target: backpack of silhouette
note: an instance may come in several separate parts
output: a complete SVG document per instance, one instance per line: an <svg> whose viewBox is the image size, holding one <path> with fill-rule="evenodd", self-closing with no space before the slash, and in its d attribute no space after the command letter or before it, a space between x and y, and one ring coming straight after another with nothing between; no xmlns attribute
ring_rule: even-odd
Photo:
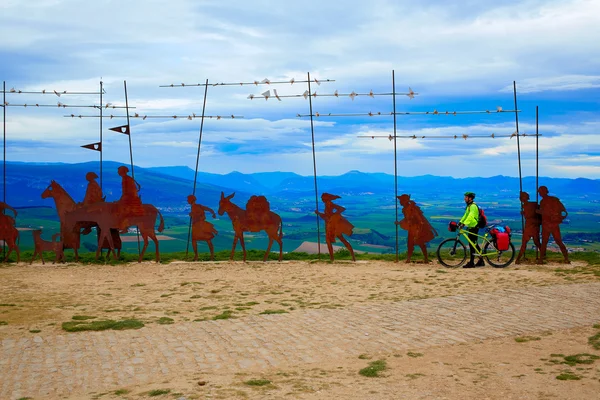
<svg viewBox="0 0 600 400"><path fill-rule="evenodd" d="M478 210L478 214L479 214L477 227L480 229L482 229L486 227L487 225L487 217L486 217L483 209L478 205L477 204Z"/></svg>
<svg viewBox="0 0 600 400"><path fill-rule="evenodd" d="M258 222L269 215L270 209L270 205L268 201L265 196L256 196L251 196L246 205L246 211L247 217L250 221L254 223Z"/></svg>

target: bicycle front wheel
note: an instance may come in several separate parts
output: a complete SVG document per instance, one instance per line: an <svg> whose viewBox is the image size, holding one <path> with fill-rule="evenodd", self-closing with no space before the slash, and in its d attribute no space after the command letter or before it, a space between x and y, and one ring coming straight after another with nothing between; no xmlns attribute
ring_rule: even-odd
<svg viewBox="0 0 600 400"><path fill-rule="evenodd" d="M514 246L512 242L509 243L509 249L504 251L498 251L492 242L487 242L484 248L484 252L487 262L491 265L496 268L501 268L506 267L512 263L516 255ZM488 255L488 251L495 254Z"/></svg>
<svg viewBox="0 0 600 400"><path fill-rule="evenodd" d="M457 268L463 265L467 257L467 251L465 246L459 239L454 238L444 240L439 246L437 250L437 257L439 262L446 267L451 268Z"/></svg>

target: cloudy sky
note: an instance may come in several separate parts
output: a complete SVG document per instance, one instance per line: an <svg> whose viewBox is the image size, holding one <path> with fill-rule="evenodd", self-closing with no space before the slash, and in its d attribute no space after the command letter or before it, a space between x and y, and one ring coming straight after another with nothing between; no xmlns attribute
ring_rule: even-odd
<svg viewBox="0 0 600 400"><path fill-rule="evenodd" d="M392 96L318 97L330 93L391 93L393 70L398 93L411 88L419 94L412 99L402 95L396 97L396 111L418 112L438 110L442 115L398 115L397 135L426 137L422 139L397 138L399 175L411 176L426 174L464 176L518 175L516 138L480 138L476 136L509 135L516 131L515 113L445 115L445 111L514 110L513 80L517 86L520 133L535 134L535 108L539 105L540 171L541 176L600 178L600 2L596 0L552 1L431 1L424 5L402 0L284 2L280 1L176 0L98 0L91 2L68 0L4 0L0 1L0 80L6 80L6 91L98 91L100 79L105 83L104 104L125 105L124 80L133 114L153 116L202 114L204 87L158 87L171 84L237 82L306 80L308 71L314 79L336 81L319 85L313 82L313 113L364 114L356 117L315 117L314 127L318 174L337 175L351 170L394 173L394 145L388 139L359 137L393 134L393 117L363 115L392 112ZM306 175L313 174L310 119L296 115L309 114L309 102L303 98L247 99L275 88L279 95L302 94L307 88L306 82L265 86L208 86L206 115L236 115L244 118L205 119L199 169L219 173L231 172L291 171ZM100 140L99 118L65 118L64 115L99 115L94 108L35 108L33 104L99 105L98 95L6 94L6 149L8 161L78 162L98 160L98 153L79 147ZM142 167L176 165L195 167L201 119L132 119L133 158ZM128 138L107 128L125 123L125 119L104 119L104 160L129 161ZM520 138L523 175L535 175L535 137ZM124 115L124 109L106 109L105 115ZM459 135L459 140L433 137Z"/></svg>

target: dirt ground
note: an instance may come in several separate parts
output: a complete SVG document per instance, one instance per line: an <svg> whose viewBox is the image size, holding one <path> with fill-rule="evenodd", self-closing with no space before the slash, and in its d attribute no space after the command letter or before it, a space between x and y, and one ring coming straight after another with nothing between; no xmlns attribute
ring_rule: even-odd
<svg viewBox="0 0 600 400"><path fill-rule="evenodd" d="M427 264L360 261L331 263L315 262L227 262L205 263L175 262L169 264L135 263L126 265L34 264L0 264L0 339L39 335L65 334L60 325L76 316L92 316L102 319L136 318L147 324L157 324L160 318L171 318L172 322L208 320L224 314L236 319L270 310L292 313L304 309L338 308L367 303L384 303L460 294L490 292L500 289L600 281L596 268L587 267L585 263L512 266L508 268L447 269L434 263ZM417 353L359 355L316 365L289 366L275 370L204 376L180 376L145 387L124 388L118 395L113 392L97 393L100 398L279 398L388 399L393 398L422 399L501 399L512 398L535 399L596 399L600 390L600 361L573 366L561 364L559 354L600 353L587 343L587 338L600 330L589 327L562 331L540 332L536 339L522 342L507 338L421 350ZM378 379L361 376L357 372L376 360L386 360L387 368ZM568 370L582 379L578 380L560 380L555 377ZM250 386L244 383L252 379L262 379L272 382L263 386ZM149 397L147 390L170 389L169 394Z"/></svg>

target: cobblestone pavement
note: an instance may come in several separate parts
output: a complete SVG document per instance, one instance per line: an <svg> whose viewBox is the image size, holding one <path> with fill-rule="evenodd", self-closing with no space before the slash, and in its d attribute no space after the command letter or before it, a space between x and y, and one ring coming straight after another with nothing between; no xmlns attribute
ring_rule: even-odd
<svg viewBox="0 0 600 400"><path fill-rule="evenodd" d="M63 335L41 336L2 340L0 351L0 399L16 399L24 396L43 397L112 389L164 379L168 376L192 372L209 373L216 370L236 372L245 370L289 366L368 353L400 351L536 332L571 328L600 322L600 283L591 283L506 290L490 293L461 295L393 303L355 306L342 309L309 310L277 315L260 315L237 319L148 326L139 330L71 333Z"/></svg>

